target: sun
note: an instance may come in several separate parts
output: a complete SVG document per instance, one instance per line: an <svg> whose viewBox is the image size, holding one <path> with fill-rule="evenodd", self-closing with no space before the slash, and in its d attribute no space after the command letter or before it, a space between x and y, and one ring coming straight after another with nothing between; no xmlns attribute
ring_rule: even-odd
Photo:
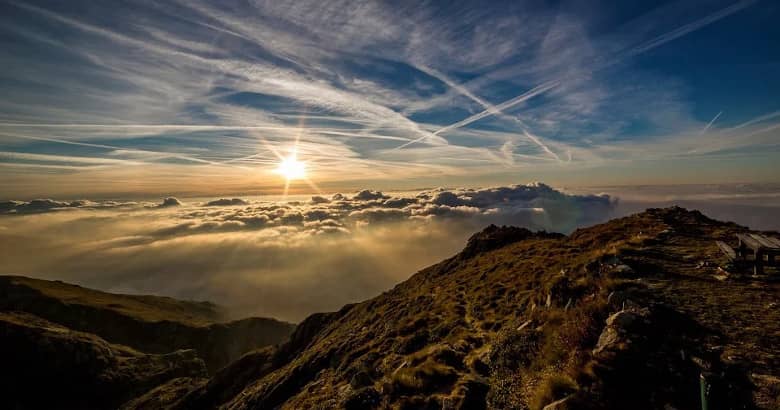
<svg viewBox="0 0 780 410"><path fill-rule="evenodd" d="M281 160L276 169L275 172L285 177L288 181L292 180L301 179L306 176L306 169L305 163L297 160L297 154L291 154L291 155Z"/></svg>

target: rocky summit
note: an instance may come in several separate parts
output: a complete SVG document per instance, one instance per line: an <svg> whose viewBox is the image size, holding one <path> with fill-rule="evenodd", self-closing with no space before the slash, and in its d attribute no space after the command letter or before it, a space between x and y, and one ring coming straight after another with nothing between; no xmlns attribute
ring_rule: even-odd
<svg viewBox="0 0 780 410"><path fill-rule="evenodd" d="M263 330L207 338L210 342L173 343L144 334L142 342L95 322L77 320L84 316L56 315L18 290L12 302L2 302L2 327L5 359L3 401L33 407L48 404L34 397L36 392L79 398L64 402L73 408L188 409L701 409L703 400L709 408L780 408L780 287L774 267L755 277L749 269L730 262L715 241L733 242L736 234L750 232L746 227L710 219L699 212L676 208L650 210L564 235L493 225L473 236L462 253L420 271L387 292L335 312L312 314L279 342L226 360L213 357L214 342L235 344ZM30 278L5 278L20 287ZM200 359L211 356L213 371ZM164 332L175 335L178 330L168 327ZM114 308L111 315L128 314Z"/></svg>

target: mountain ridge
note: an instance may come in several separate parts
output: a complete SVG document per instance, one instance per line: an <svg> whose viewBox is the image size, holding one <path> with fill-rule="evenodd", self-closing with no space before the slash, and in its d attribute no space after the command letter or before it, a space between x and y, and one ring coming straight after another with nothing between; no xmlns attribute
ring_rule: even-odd
<svg viewBox="0 0 780 410"><path fill-rule="evenodd" d="M777 369L761 360L777 360L777 349L765 344L751 345L762 358L748 371L727 352L760 342L765 332L780 332L774 324L768 329L753 328L743 339L731 340L709 322L711 310L698 317L687 310L696 298L691 292L699 286L717 294L721 287L734 287L719 296L749 291L777 301L777 284L746 282L736 277L725 285L713 278L718 269L710 264L702 270L701 261L724 261L713 240L728 238L748 228L709 219L698 211L655 209L573 232L568 236L494 227L473 236L472 244L495 238L421 271L378 297L335 312L339 320L327 320L303 350L287 357L288 361L248 382L235 397L213 405L234 409L267 408L536 408L615 408L699 408L699 376L721 368L725 378L711 383L734 387L721 393L724 402L740 405L753 400L759 408L774 408ZM172 408L199 408L194 397L210 388L204 384ZM774 309L764 313L773 320L780 316ZM676 294L682 287L688 294Z"/></svg>
<svg viewBox="0 0 780 410"><path fill-rule="evenodd" d="M285 339L293 329L293 325L273 319L263 318L248 318L221 323L222 316L216 305L209 302L181 301L163 296L111 294L58 281L49 281L18 276L0 276L0 311L23 311L74 330L92 333L112 343L123 345L148 353L163 354L182 349L195 349L212 373L240 355L253 349L278 343Z"/></svg>
<svg viewBox="0 0 780 410"><path fill-rule="evenodd" d="M424 269L377 297L328 313L314 313L298 324L283 343L251 351L206 377L196 373L171 378L126 402L122 409L303 409L308 408L381 409L545 409L700 408L702 377L709 388L712 402L730 408L772 409L780 406L780 347L770 339L780 336L780 284L771 276L753 278L726 261L714 241L731 241L736 233L750 232L746 227L711 219L698 212L675 207L650 210L562 235L513 227L490 226L472 236L461 253Z"/></svg>

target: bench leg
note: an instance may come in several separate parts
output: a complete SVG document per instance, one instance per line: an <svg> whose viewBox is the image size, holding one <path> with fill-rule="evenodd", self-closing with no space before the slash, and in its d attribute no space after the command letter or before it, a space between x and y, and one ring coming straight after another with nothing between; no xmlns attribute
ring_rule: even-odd
<svg viewBox="0 0 780 410"><path fill-rule="evenodd" d="M763 274L763 254L760 252L756 252L755 254L754 275L759 275Z"/></svg>
<svg viewBox="0 0 780 410"><path fill-rule="evenodd" d="M738 249L738 255L742 260L746 260L747 258L747 249L744 243L740 242Z"/></svg>

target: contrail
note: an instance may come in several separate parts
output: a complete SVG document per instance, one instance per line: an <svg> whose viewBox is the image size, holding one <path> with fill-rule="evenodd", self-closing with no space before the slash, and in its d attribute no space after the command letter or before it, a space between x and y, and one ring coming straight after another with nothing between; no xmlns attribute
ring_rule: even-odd
<svg viewBox="0 0 780 410"><path fill-rule="evenodd" d="M543 150L555 158L557 161L561 162L561 160L559 156L551 150L544 144L535 136L529 133L527 130L523 129L524 135L531 140L541 147Z"/></svg>
<svg viewBox="0 0 780 410"><path fill-rule="evenodd" d="M723 111L720 111L702 130L699 135L702 135L706 133L718 118L722 115Z"/></svg>
<svg viewBox="0 0 780 410"><path fill-rule="evenodd" d="M0 158L5 158L13 160L23 160L42 161L57 162L78 163L99 164L103 165L112 164L120 164L139 165L143 163L138 161L110 158L74 156L60 155L39 154L18 152L0 151Z"/></svg>
<svg viewBox="0 0 780 410"><path fill-rule="evenodd" d="M0 122L0 128L68 128L83 129L111 129L168 130L221 131L225 130L248 131L290 131L295 129L290 126L278 126L274 125L262 126L227 125L191 124L112 124L80 123L14 123ZM348 128L306 128L309 133L330 135L339 137L358 138L376 139L408 142L409 138L375 134L370 134L351 132L355 128Z"/></svg>
<svg viewBox="0 0 780 410"><path fill-rule="evenodd" d="M121 129L157 129L166 130L170 129L193 130L290 130L294 128L288 126L256 126L230 125L166 124L103 124L71 123L62 123L58 124L52 123L16 123L0 122L0 127L40 128L98 128ZM351 130L351 128L314 128L318 131L332 131Z"/></svg>
<svg viewBox="0 0 780 410"><path fill-rule="evenodd" d="M493 105L472 93L468 88L458 83L453 81L445 75L438 71L429 67L422 65L415 65L414 67L423 72L439 80L462 95L467 97L480 105L487 110L495 114L501 113Z"/></svg>
<svg viewBox="0 0 780 410"><path fill-rule="evenodd" d="M560 161L559 157L555 154L544 144L537 138L533 137L527 132L523 123L517 116L506 115L495 106L472 93L468 88L458 83L453 81L445 75L431 68L421 65L417 65L416 68L441 81L457 92L479 104L489 113L518 123L523 128L526 137L536 144L545 151L549 153L556 159ZM436 134L444 131L440 130L433 134ZM408 141L406 144L410 144Z"/></svg>
<svg viewBox="0 0 780 410"><path fill-rule="evenodd" d="M636 47L629 51L627 56L633 56L657 47L704 27L743 9L756 2L758 0L743 0L693 22L689 23L667 33L661 35L641 45Z"/></svg>
<svg viewBox="0 0 780 410"><path fill-rule="evenodd" d="M621 56L598 67L592 68L591 73L615 64L624 59L635 56L660 46L699 29L715 22L747 7L757 0L743 0L693 22L684 25L654 38L631 49ZM557 86L562 83L565 79L551 81L538 86L521 95L496 106L495 110L487 109L458 122L442 128L434 132L433 135L462 127L511 107ZM405 143L395 149L401 149L426 139L427 135Z"/></svg>
<svg viewBox="0 0 780 410"><path fill-rule="evenodd" d="M516 116L504 114L499 108L477 96L464 86L453 81L445 75L434 69L421 65L416 65L417 69L437 79L462 95L470 99L483 107L487 113L517 122L525 131L525 127L522 121ZM525 132L526 137L539 146L545 151L553 155L556 160L560 161L560 158L554 153L544 144L537 138L532 136ZM407 142L403 146L396 148L399 149L414 142ZM439 129L434 135L444 131Z"/></svg>
<svg viewBox="0 0 780 410"><path fill-rule="evenodd" d="M534 88L518 96L504 102L494 107L497 112L510 108L538 95L545 92L559 84L559 81L550 81ZM432 133L432 135L438 136L440 133L459 128L472 123L480 119L493 115L492 110L485 110L458 122L442 128ZM398 150L428 138L429 136L425 135L414 140L408 142L394 149Z"/></svg>
<svg viewBox="0 0 780 410"><path fill-rule="evenodd" d="M780 116L780 111L776 111L771 113L770 113L757 117L745 122L730 128L730 130L734 130L742 128L751 125L762 122L775 117Z"/></svg>
<svg viewBox="0 0 780 410"><path fill-rule="evenodd" d="M87 143L54 138L39 137L15 134L1 134L8 137L15 138L33 140L52 142L64 144L90 147L115 150L120 150L139 153L160 155L169 158L174 158L188 161L213 165L220 165L243 169L248 169L245 167L237 166L219 163L176 153L172 153L146 150L136 149L100 144Z"/></svg>

